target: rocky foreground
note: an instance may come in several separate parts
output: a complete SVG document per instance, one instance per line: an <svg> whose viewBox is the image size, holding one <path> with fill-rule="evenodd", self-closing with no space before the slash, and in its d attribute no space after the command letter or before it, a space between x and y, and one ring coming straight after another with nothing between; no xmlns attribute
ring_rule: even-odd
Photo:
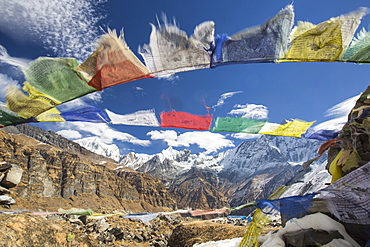
<svg viewBox="0 0 370 247"><path fill-rule="evenodd" d="M162 215L149 222L145 223L138 219L126 219L119 216L115 216L98 219L90 219L85 216L70 216L60 215L38 216L22 214L9 215L3 214L0 217L0 230L2 233L0 236L0 242L4 247L25 246L102 246L155 246L159 247L170 246L177 247L181 246L188 247L192 246L196 243L201 243L238 237L242 237L247 229L246 225L240 226L236 226L232 224L221 224L210 221L196 220L187 221L190 218L183 218L179 215Z"/></svg>

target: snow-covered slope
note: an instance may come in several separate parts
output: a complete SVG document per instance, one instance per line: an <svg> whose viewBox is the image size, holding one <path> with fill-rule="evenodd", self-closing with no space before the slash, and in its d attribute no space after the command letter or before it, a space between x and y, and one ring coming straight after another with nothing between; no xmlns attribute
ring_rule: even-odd
<svg viewBox="0 0 370 247"><path fill-rule="evenodd" d="M90 151L107 157L112 159L118 162L120 159L121 154L120 156L119 148L114 144L106 144L101 141L98 137L89 137L77 140L74 141Z"/></svg>
<svg viewBox="0 0 370 247"><path fill-rule="evenodd" d="M238 147L229 152L219 165L224 168L220 171L219 175L231 181L237 182L254 175L259 171L270 170L287 166L292 166L299 165L308 160L316 156L316 152L321 144L319 141L301 138L270 136L265 135L253 141L241 143Z"/></svg>

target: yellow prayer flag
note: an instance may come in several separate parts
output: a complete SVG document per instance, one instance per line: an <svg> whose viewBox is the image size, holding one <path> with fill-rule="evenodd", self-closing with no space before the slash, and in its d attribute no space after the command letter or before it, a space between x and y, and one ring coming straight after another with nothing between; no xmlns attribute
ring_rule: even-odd
<svg viewBox="0 0 370 247"><path fill-rule="evenodd" d="M29 82L25 81L23 85L23 90L28 93L30 98L40 100L45 101L51 104L56 106L57 105L61 104L62 103L58 101L52 98L52 97L42 93L37 90L32 86L31 86Z"/></svg>
<svg viewBox="0 0 370 247"><path fill-rule="evenodd" d="M258 237L260 234L264 226L268 221L268 219L266 215L258 208L253 215L253 220L250 224L238 247L257 247L259 246L258 241Z"/></svg>
<svg viewBox="0 0 370 247"><path fill-rule="evenodd" d="M40 122L49 121L66 121L60 114L61 112L55 107L51 109L42 113L36 117L36 120Z"/></svg>
<svg viewBox="0 0 370 247"><path fill-rule="evenodd" d="M258 132L261 134L272 135L284 136L297 137L301 137L301 135L305 133L307 130L315 121L311 122L306 122L302 120L296 119L286 124L281 125L275 129L271 131L262 132Z"/></svg>
<svg viewBox="0 0 370 247"><path fill-rule="evenodd" d="M334 160L331 163L329 168L329 172L332 176L332 177L331 184L342 177L342 168L337 165L337 164L343 153L343 148L338 154Z"/></svg>
<svg viewBox="0 0 370 247"><path fill-rule="evenodd" d="M294 38L291 43L289 48L285 56L280 62L297 62L326 61L326 62L335 61L339 57L342 52L343 48L342 43L341 22L337 19L331 19L331 20L321 23L305 31L301 30L307 28L307 25L302 25L297 27L292 35Z"/></svg>
<svg viewBox="0 0 370 247"><path fill-rule="evenodd" d="M317 25L314 25L308 22L299 22L297 27L292 30L290 46L284 58L281 59L280 62L310 62L314 61L319 62L327 62L340 61L343 53L352 39L355 31L359 26L361 18L368 12L367 8L360 8L357 10L321 23Z"/></svg>
<svg viewBox="0 0 370 247"><path fill-rule="evenodd" d="M27 119L33 117L35 117L44 112L54 107L56 105L51 104L49 101L36 99L32 99L31 97L27 96L19 89L13 85L8 85L6 93L6 107L10 110L18 114L22 117Z"/></svg>

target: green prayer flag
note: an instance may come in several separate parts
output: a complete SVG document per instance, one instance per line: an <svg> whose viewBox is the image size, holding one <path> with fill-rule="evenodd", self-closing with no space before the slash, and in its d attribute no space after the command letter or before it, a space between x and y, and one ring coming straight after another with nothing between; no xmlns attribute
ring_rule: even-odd
<svg viewBox="0 0 370 247"><path fill-rule="evenodd" d="M4 127L5 126L18 124L22 123L27 122L27 119L23 118L17 114L9 110L2 106L0 106L0 126Z"/></svg>
<svg viewBox="0 0 370 247"><path fill-rule="evenodd" d="M75 71L78 64L77 60L73 58L54 58L40 57L30 63L29 67L24 72L26 78L30 85L36 89L37 91L50 97L54 100L61 103L69 101L95 91L96 89L88 85L86 80L79 71Z"/></svg>
<svg viewBox="0 0 370 247"><path fill-rule="evenodd" d="M216 131L237 132L242 132L246 133L257 134L265 124L268 120L259 120L244 118L237 118L225 117L227 118L218 117L215 122L215 125L212 131Z"/></svg>

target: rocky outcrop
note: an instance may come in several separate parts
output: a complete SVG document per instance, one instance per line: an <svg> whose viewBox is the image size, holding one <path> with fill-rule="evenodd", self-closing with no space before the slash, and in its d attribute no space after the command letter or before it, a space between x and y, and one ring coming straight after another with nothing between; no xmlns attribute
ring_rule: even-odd
<svg viewBox="0 0 370 247"><path fill-rule="evenodd" d="M0 131L0 162L6 162L10 164L17 164L23 171L22 179L18 185L12 189L18 208L25 208L30 209L43 208L75 207L96 209L100 207L109 208L121 208L135 212L164 210L162 208L173 208L177 205L164 187L160 180L148 174L127 170L119 175L112 169L118 166L110 159L91 153L65 141L58 141L55 136L54 140L61 146L65 146L68 151L48 144L43 143L22 134L10 134ZM141 184L145 184L145 191L141 189ZM83 150L83 154L78 154L78 149ZM36 132L32 134L41 137ZM140 181L139 185L135 181Z"/></svg>
<svg viewBox="0 0 370 247"><path fill-rule="evenodd" d="M48 144L68 152L71 153L81 155L85 155L93 159L100 160L102 159L106 161L107 157L91 152L77 143L71 141L51 131L47 131L35 126L30 125L26 124L20 124L15 126L8 126L3 128L4 131L10 134L23 134L26 136L31 137L45 144Z"/></svg>
<svg viewBox="0 0 370 247"><path fill-rule="evenodd" d="M202 243L210 241L215 241L240 237L244 235L247 227L243 226L237 226L221 224L209 222L203 222L195 221L197 222L183 223L177 226L173 231L171 237L168 242L168 246L173 247L190 247L196 244Z"/></svg>
<svg viewBox="0 0 370 247"><path fill-rule="evenodd" d="M202 170L194 167L173 182L172 186L171 184L170 192L178 203L178 208L183 208L188 207L205 209L216 208L220 208L229 206L227 199L224 194L220 192L219 183L218 179L215 172L211 170Z"/></svg>

